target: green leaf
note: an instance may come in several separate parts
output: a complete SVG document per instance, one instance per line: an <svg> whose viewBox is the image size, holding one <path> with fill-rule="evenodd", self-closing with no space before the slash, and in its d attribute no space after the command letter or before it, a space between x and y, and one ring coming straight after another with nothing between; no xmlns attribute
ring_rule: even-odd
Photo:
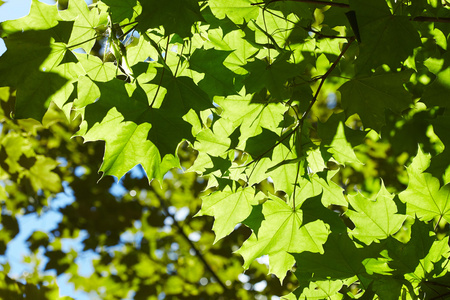
<svg viewBox="0 0 450 300"><path fill-rule="evenodd" d="M274 147L280 138L277 134L267 129L263 128L261 133L259 135L249 138L246 143L245 152L249 153L253 158L259 158L263 156L266 157L271 157L274 149Z"/></svg>
<svg viewBox="0 0 450 300"><path fill-rule="evenodd" d="M222 155L228 151L230 144L230 140L228 137L232 131L232 124L225 119L221 118L213 124L212 129L206 128L199 132L196 136L196 141L194 145L195 149L201 152L208 153L208 155L217 156Z"/></svg>
<svg viewBox="0 0 450 300"><path fill-rule="evenodd" d="M192 109L197 112L197 113L210 108L214 108L212 102L204 91L199 88L194 82L192 78L185 76L176 77L167 70L164 73L162 68L157 68L157 74L152 81L152 83L159 85L159 84L167 90L167 92L159 109L166 110L168 114L179 116L180 118L186 114Z"/></svg>
<svg viewBox="0 0 450 300"><path fill-rule="evenodd" d="M263 200L264 196L261 192L256 195L254 189L249 187L232 190L231 187L226 187L224 190L216 192L202 198L202 207L197 216L207 215L214 216L215 220L213 228L216 235L215 243L232 232L237 224L238 224L245 220L250 214L252 210L252 206L259 204L259 202Z"/></svg>
<svg viewBox="0 0 450 300"><path fill-rule="evenodd" d="M332 179L336 174L338 170L333 171L325 171L315 174L310 174L307 176L303 176L299 178L298 186L296 190L296 202L300 203L307 199L318 195L322 193L321 201L325 207L332 205L337 205L347 207L348 205L346 198L344 196L344 190L339 185L335 183Z"/></svg>
<svg viewBox="0 0 450 300"><path fill-rule="evenodd" d="M449 107L449 102L447 96L450 91L450 67L444 64L444 68L438 72L437 71L436 77L433 82L426 87L421 99L421 101L429 107L436 106ZM450 54L447 53L442 56L443 62L447 62L450 58Z"/></svg>
<svg viewBox="0 0 450 300"><path fill-rule="evenodd" d="M148 100L145 94L138 88L130 95L127 90L127 86L121 81L116 79L106 83L97 83L100 89L101 95L98 101L85 107L85 117L78 133L87 141L105 140L105 152L104 161L100 169L105 175L113 175L119 178L136 165L141 164L149 178L161 179L168 170L179 165L178 160L174 155L177 145L182 140L176 140L180 137L190 133L190 125L181 120L182 124L171 122L174 120L167 120L165 115L158 110L149 108ZM159 150L155 144L148 139L158 140L161 127L154 133L149 133L155 126L161 126L166 128L165 135L170 139L162 139L159 146L164 150ZM172 153L167 155L160 153L169 151L169 147Z"/></svg>
<svg viewBox="0 0 450 300"><path fill-rule="evenodd" d="M223 62L233 51L227 51L210 49L206 50L202 49L197 49L191 56L189 62L190 69L205 74L203 79L197 84L212 98L215 96L226 96L236 94L242 88L236 85L236 75L231 70L224 66Z"/></svg>
<svg viewBox="0 0 450 300"><path fill-rule="evenodd" d="M150 57L155 59L158 55L156 51L150 44L146 39L144 36L140 36L137 44L131 47L127 48L126 54L127 56L127 60L130 66L133 66L146 60Z"/></svg>
<svg viewBox="0 0 450 300"><path fill-rule="evenodd" d="M272 103L265 105L257 103L251 103L252 96L250 95L243 96L239 95L235 96L230 96L224 99L217 98L215 101L223 110L221 117L231 121L235 127L240 126L241 131L240 142L238 148L243 149L246 140L261 133L263 127L276 133L279 124L283 119L283 114L286 109L284 105Z"/></svg>
<svg viewBox="0 0 450 300"><path fill-rule="evenodd" d="M450 222L450 183L441 187L439 180L428 173L424 173L430 164L430 154L424 154L420 148L419 149L417 155L413 160L411 164L407 169L409 180L407 189L399 194L400 199L406 204L408 214L417 216L420 220L427 221L431 220L436 217L442 218L449 222Z"/></svg>
<svg viewBox="0 0 450 300"><path fill-rule="evenodd" d="M291 299L295 300L300 299L325 299L336 300L341 299L338 292L342 287L344 283L340 280L333 281L331 280L324 280L322 281L311 282L308 287L307 287L302 290L300 288L293 292L294 293L282 298Z"/></svg>
<svg viewBox="0 0 450 300"><path fill-rule="evenodd" d="M336 161L344 165L347 163L361 163L356 156L353 150L353 146L360 144L366 134L364 131L354 130L351 129L345 125L345 116L342 114L332 114L326 123L319 123L318 128L318 132L319 136L322 140L321 147L328 148L328 152L332 154Z"/></svg>
<svg viewBox="0 0 450 300"><path fill-rule="evenodd" d="M369 70L374 69L383 64L387 64L394 69L401 66L402 62L409 56L413 54L413 49L421 45L420 37L418 33L406 16L400 16L392 15L386 1L382 0L359 1L355 0L350 0L350 6L356 13L357 21L361 36L360 53L355 62L357 69L363 72Z"/></svg>
<svg viewBox="0 0 450 300"><path fill-rule="evenodd" d="M197 0L172 0L168 2L164 2L156 0L146 0L141 1L142 9L142 13L135 20L139 22L137 28L143 32L147 31L148 29L157 28L162 25L164 25L165 32L163 33L167 36L174 33L178 34L179 36L183 38L192 36L191 27L197 22L203 20Z"/></svg>
<svg viewBox="0 0 450 300"><path fill-rule="evenodd" d="M221 29L216 29L208 31L208 42L205 44L209 47L213 47L217 50L232 51L230 55L225 58L224 62L224 66L228 68L237 74L245 75L248 72L242 68L247 62L248 59L258 52L258 49L253 46L247 41L245 39L245 33L241 30L234 30L228 33L224 33Z"/></svg>
<svg viewBox="0 0 450 300"><path fill-rule="evenodd" d="M361 119L365 128L370 128L379 131L385 123L385 117L384 113L385 109L389 109L396 113L400 113L407 108L412 103L410 94L404 89L403 84L408 80L411 75L411 71L403 71L396 73L383 73L370 76L357 77L347 82L339 88L342 98L342 105L347 116L357 113Z"/></svg>
<svg viewBox="0 0 450 300"><path fill-rule="evenodd" d="M362 248L357 248L354 243L346 234L330 234L327 241L324 245L324 254L305 252L298 254L293 254L297 265L297 269L295 273L301 283L306 280L307 281L311 280L318 281L326 280L329 278L344 280L352 278L356 276L361 282L363 288L366 283L367 272L363 263L367 258L377 258L379 255L379 245Z"/></svg>
<svg viewBox="0 0 450 300"><path fill-rule="evenodd" d="M90 10L89 9L85 1L81 0L70 0L69 3L68 9L59 12L60 16L67 21L74 21L73 29L68 44L71 46L77 45L76 49L77 48L82 48L86 53L90 53L91 50L95 43L96 32L95 28L99 25L100 20L100 16L98 12L94 9Z"/></svg>
<svg viewBox="0 0 450 300"><path fill-rule="evenodd" d="M59 65L65 54L66 50L63 44L50 42L52 34L52 30L47 30L43 31L28 31L15 33L9 36L6 40L7 51L0 58L0 85L14 86L18 89L18 93L16 103L16 117L21 118L33 117L37 120L41 120L48 107L50 98L64 86L69 79L62 76L64 67ZM61 27L65 29L64 23L60 23L57 27ZM13 73L8 71L12 69L16 71ZM26 60L22 59L25 57L29 58Z"/></svg>
<svg viewBox="0 0 450 300"><path fill-rule="evenodd" d="M447 171L450 164L450 138L448 134L448 128L450 128L450 116L440 116L431 122L434 131L445 146L445 149L439 154L431 159L431 163L427 171L437 178L444 178L444 184L450 183L450 175Z"/></svg>
<svg viewBox="0 0 450 300"><path fill-rule="evenodd" d="M108 5L111 14L112 20L113 22L118 23L122 22L122 21L127 19L131 21L137 12L136 5L137 7L137 1L135 0L103 0L101 1Z"/></svg>
<svg viewBox="0 0 450 300"><path fill-rule="evenodd" d="M109 62L104 62L99 58L95 56L87 54L76 54L77 58L79 61L87 76L94 81L103 82L111 81L116 76L117 68L113 63Z"/></svg>
<svg viewBox="0 0 450 300"><path fill-rule="evenodd" d="M351 235L355 237L359 240L369 245L373 242L379 242L379 240L384 239L396 233L401 227L406 218L406 215L397 214L397 206L393 200L394 196L387 191L382 181L381 188L375 199L371 200L366 198L361 194L351 195L348 196L349 202L354 210L348 209L346 213L356 227L351 231Z"/></svg>
<svg viewBox="0 0 450 300"><path fill-rule="evenodd" d="M282 55L274 62L270 64L262 60L257 60L248 63L244 67L249 73L249 74L244 81L247 93L253 93L261 91L263 88L267 88L272 97L279 101L288 99L290 95L287 85L287 80L298 74L298 68L293 64L288 63Z"/></svg>
<svg viewBox="0 0 450 300"><path fill-rule="evenodd" d="M269 259L270 267L269 272L274 274L282 281L286 275L286 272L291 269L294 263L294 258L288 253L299 253L305 251L323 253L323 244L327 239L329 232L328 227L320 220L315 221L302 226L302 211L296 207L295 211L280 199L276 197L272 197L262 205L262 213L264 216L257 234L253 232L249 239L246 240L243 245L237 252L243 256L244 260L244 268L248 268L253 260L263 255L269 255Z"/></svg>
<svg viewBox="0 0 450 300"><path fill-rule="evenodd" d="M32 0L31 3L30 13L26 16L16 20L12 20L6 21L2 23L2 28L3 34L9 34L17 32L21 32L35 30L44 30L52 28L58 25L59 18L58 14L57 5L49 5L41 2L37 0Z"/></svg>
<svg viewBox="0 0 450 300"><path fill-rule="evenodd" d="M411 227L411 238L407 243L403 243L395 239L389 239L387 246L389 257L393 260L388 264L400 274L413 273L419 265L421 260L427 256L436 238L434 234L431 234L432 229L432 224L426 224L416 219L414 223Z"/></svg>
<svg viewBox="0 0 450 300"><path fill-rule="evenodd" d="M252 6L252 0L230 0L226 1L216 0L212 0L208 2L212 12L217 18L222 19L228 17L232 21L237 24L241 24L252 19L256 19L258 15L260 10L258 6Z"/></svg>

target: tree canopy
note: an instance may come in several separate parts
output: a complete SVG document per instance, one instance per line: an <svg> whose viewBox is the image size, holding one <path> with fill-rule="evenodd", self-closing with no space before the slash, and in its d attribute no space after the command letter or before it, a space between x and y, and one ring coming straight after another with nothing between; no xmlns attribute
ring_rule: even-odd
<svg viewBox="0 0 450 300"><path fill-rule="evenodd" d="M16 279L9 277L9 263L2 263L0 294L9 299L60 299L54 275L66 274L75 287L101 299L267 299L274 295L288 299L444 299L450 295L449 233L450 211L450 107L450 57L447 50L450 33L450 4L445 0L204 0L101 0L88 4L83 0L68 0L49 5L33 0L29 16L1 23L1 35L8 50L0 57L0 119L2 126L0 145L0 192L1 214L0 254L4 254L11 240L20 232L17 219L28 214L42 215L54 209L64 216L52 232L35 231L28 239L29 254L24 260L35 267L33 272ZM77 259L87 253L94 253L93 272L87 278L78 270ZM73 192L74 202L63 206L53 205L62 194ZM110 191L115 178L121 180L125 192L117 194ZM79 239L84 248L78 251L65 245L66 241ZM45 269L54 273L43 273L40 264L45 256ZM268 257L268 269L262 261Z"/></svg>

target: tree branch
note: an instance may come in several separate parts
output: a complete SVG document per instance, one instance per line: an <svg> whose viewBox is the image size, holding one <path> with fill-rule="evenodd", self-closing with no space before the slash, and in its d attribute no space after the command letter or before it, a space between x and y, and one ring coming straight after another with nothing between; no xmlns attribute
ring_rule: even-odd
<svg viewBox="0 0 450 300"><path fill-rule="evenodd" d="M331 73L335 68L345 53L349 48L352 43L355 39L355 37L354 36L349 39L349 40L347 44L343 49L337 58L332 65L322 77L321 75L321 81L317 90L310 104L303 114L301 118L301 122L309 113L313 106L317 100L318 95L326 79Z"/></svg>
<svg viewBox="0 0 450 300"><path fill-rule="evenodd" d="M318 0L289 0L287 1L299 2L316 4L332 6L345 8L349 8L350 7L348 4L335 2L326 1ZM268 4L275 2L285 1L287 0L272 0L267 3ZM264 2L260 2L256 3L252 3L251 5L256 5L267 4Z"/></svg>
<svg viewBox="0 0 450 300"><path fill-rule="evenodd" d="M319 0L272 0L268 2L259 2L250 4L253 5L251 6L265 4L267 5L271 3L277 2L288 1L306 3L317 4L321 5L338 7L345 8L350 8L349 4ZM411 21L420 22L431 22L450 23L450 18L444 17L434 17L420 16L416 16L418 17L414 17L410 18Z"/></svg>
<svg viewBox="0 0 450 300"><path fill-rule="evenodd" d="M422 22L435 22L446 23L450 23L450 18L448 18L442 17L444 18L436 17L430 17L422 16L418 16L410 19L411 21Z"/></svg>
<svg viewBox="0 0 450 300"><path fill-rule="evenodd" d="M229 290L225 284L223 282L213 270L200 251L190 239L184 231L182 227L175 218L169 211L164 199L159 195L155 192L154 193L158 199L164 211L167 216L172 218L174 223L173 223L178 230L182 237L187 241L190 246L194 251L196 255L200 260L208 271L210 272L213 277L219 284L224 290L225 293Z"/></svg>

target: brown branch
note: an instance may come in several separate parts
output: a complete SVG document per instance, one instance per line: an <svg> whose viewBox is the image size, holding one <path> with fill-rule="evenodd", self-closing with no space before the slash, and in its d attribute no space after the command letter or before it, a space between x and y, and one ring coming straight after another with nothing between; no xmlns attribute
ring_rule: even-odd
<svg viewBox="0 0 450 300"><path fill-rule="evenodd" d="M184 232L183 228L175 218L169 211L164 199L155 192L154 193L160 202L161 205L166 215L172 219L174 223L173 223L178 230L182 237L187 241L189 245L194 251L197 257L198 257L205 267L224 290L224 292L228 292L229 290L227 287L214 271L206 260L201 252L189 238L187 234Z"/></svg>
<svg viewBox="0 0 450 300"><path fill-rule="evenodd" d="M166 62L168 54L169 48L170 34L167 38L167 42L165 54L163 58L162 57L165 67L162 69L161 76L154 98L150 104L150 108L152 108L154 103L155 103L157 97L160 89L161 87L162 81L164 76L165 70L167 66ZM160 55L162 56L162 52ZM147 36L149 39L148 35Z"/></svg>
<svg viewBox="0 0 450 300"><path fill-rule="evenodd" d="M354 35L349 40L346 46L345 46L336 60L324 75L320 76L321 81L317 90L310 104L303 114L300 120L299 124L292 128L292 130L288 133L275 144L257 157L248 163L242 167L247 167L259 160L276 147L296 132L297 128L302 127L304 119L309 113L316 101L319 93L326 79L335 68L340 60L348 49L352 43L355 39Z"/></svg>
<svg viewBox="0 0 450 300"><path fill-rule="evenodd" d="M445 292L447 293L444 293L430 299L431 300L443 299L444 300L449 298L445 298L450 295L450 292Z"/></svg>
<svg viewBox="0 0 450 300"><path fill-rule="evenodd" d="M347 44L343 49L337 58L332 65L322 77L321 75L321 81L317 90L310 104L303 114L301 120L303 120L309 113L313 106L317 100L318 95L326 79L336 67L340 60L348 49L352 43L355 39L355 37L354 36L349 39L349 40Z"/></svg>
<svg viewBox="0 0 450 300"><path fill-rule="evenodd" d="M275 2L289 1L305 3L317 4L321 5L338 7L345 8L350 8L349 4L319 0L272 0L268 2L259 2L250 4L253 6L256 5L260 5L264 4L268 5ZM433 22L446 23L450 23L450 18L446 17L434 17L420 16L416 16L418 17L414 17L410 18L411 21L420 22Z"/></svg>
<svg viewBox="0 0 450 300"><path fill-rule="evenodd" d="M310 3L315 4L332 6L345 8L349 8L350 6L350 5L343 3L333 2L318 0L288 0L290 1L297 2ZM287 0L272 0L267 3L268 4L275 2L285 1ZM264 2L260 2L256 3L252 3L251 5L256 5L267 4Z"/></svg>
<svg viewBox="0 0 450 300"><path fill-rule="evenodd" d="M295 204L296 189L298 181L299 174L300 172L301 162L298 162L297 165L296 178L295 178L293 194L293 203L292 207L294 212L295 212L296 202ZM300 140L301 138L301 129L300 131Z"/></svg>
<svg viewBox="0 0 450 300"><path fill-rule="evenodd" d="M435 22L446 23L450 23L450 18L448 18L442 17L444 18L436 17L430 17L422 16L418 16L410 19L411 21L422 22Z"/></svg>

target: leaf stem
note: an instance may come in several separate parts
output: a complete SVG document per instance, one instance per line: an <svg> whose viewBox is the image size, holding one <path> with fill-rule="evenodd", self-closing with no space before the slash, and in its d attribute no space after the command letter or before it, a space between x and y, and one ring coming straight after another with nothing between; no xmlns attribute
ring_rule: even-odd
<svg viewBox="0 0 450 300"><path fill-rule="evenodd" d="M150 105L150 108L152 108L153 104L154 104L158 94L161 87L162 81L164 76L165 70L168 67L166 63L167 58L169 49L167 48L169 48L170 34L167 38L166 48L164 57L162 57L164 64L164 66L162 70L160 80L154 97ZM162 55L162 53L158 53L160 54L161 57ZM149 39L150 37L146 34Z"/></svg>
<svg viewBox="0 0 450 300"><path fill-rule="evenodd" d="M176 69L174 73L174 76L175 78L178 71L178 69L180 65L181 60L183 56L183 53L185 45L183 41L183 44L181 50L180 57L177 64Z"/></svg>
<svg viewBox="0 0 450 300"><path fill-rule="evenodd" d="M319 93L324 83L327 78L336 67L340 60L348 49L352 43L355 39L355 36L350 37L350 38L348 42L341 52L338 57L333 63L331 67L329 68L325 74L321 76L321 80L319 85L313 98L308 107L303 114L301 118L301 122L309 113L317 100Z"/></svg>
<svg viewBox="0 0 450 300"><path fill-rule="evenodd" d="M437 222L436 223L436 224L434 228L434 232L436 232L438 228L439 224L442 219L443 216L441 214Z"/></svg>
<svg viewBox="0 0 450 300"><path fill-rule="evenodd" d="M294 184L293 197L293 211L295 211L296 203L295 204L296 193L296 189L299 175L300 171L301 162L297 162L297 169L296 176ZM301 132L300 130L300 134L301 136Z"/></svg>
<svg viewBox="0 0 450 300"><path fill-rule="evenodd" d="M81 45L83 45L83 44L96 39L101 36L103 36L103 34L96 34L95 36L84 41L73 45L67 46L67 49L71 50L72 49Z"/></svg>
<svg viewBox="0 0 450 300"><path fill-rule="evenodd" d="M245 165L243 166L246 167L247 167L259 160L263 157L269 152L275 148L283 142L293 134L299 126L299 124L298 124L294 127L293 127L291 131L278 141L275 145L271 147L254 159Z"/></svg>
<svg viewBox="0 0 450 300"><path fill-rule="evenodd" d="M349 39L347 45L343 49L338 57L324 75L321 76L321 81L317 90L311 102L308 107L302 115L299 121L301 121L294 127L293 127L291 131L282 138L279 141L257 157L245 165L243 167L248 167L256 161L259 161L265 155L279 145L296 132L297 128L302 128L304 120L311 110L317 99L320 91L326 79L336 67L340 60L348 49L353 41L356 40L354 36Z"/></svg>
<svg viewBox="0 0 450 300"><path fill-rule="evenodd" d="M123 39L122 38L127 36L131 31L135 30L138 24L135 25L127 31L120 36L119 39Z"/></svg>

